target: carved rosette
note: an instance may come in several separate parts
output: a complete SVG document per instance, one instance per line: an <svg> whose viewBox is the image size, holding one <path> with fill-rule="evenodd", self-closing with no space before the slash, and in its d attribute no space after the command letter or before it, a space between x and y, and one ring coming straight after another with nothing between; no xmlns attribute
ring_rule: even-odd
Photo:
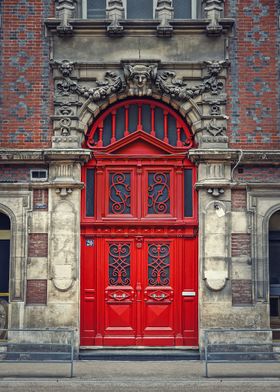
<svg viewBox="0 0 280 392"><path fill-rule="evenodd" d="M205 61L200 82L183 78L178 78L174 71L160 70L160 61L143 63L139 62L122 62L122 71L107 71L102 80L97 80L83 84L79 83L79 65L67 60L51 63L56 73L55 82L55 102L56 112L54 118L54 126L55 136L53 140L54 146L77 147L81 144L83 129L80 128L79 119L79 106L88 105L95 106L95 110L107 100L114 96L136 96L140 97L151 96L165 96L177 101L179 106L186 108L197 104L197 111L201 105L208 107L208 113L204 115L204 108L200 114L200 119L204 120L203 132L199 134L198 141L205 144L222 143L225 147L228 139L225 135L226 125L226 117L222 108L226 102L224 90L225 70L228 64L226 61ZM80 129L80 134L76 132Z"/></svg>

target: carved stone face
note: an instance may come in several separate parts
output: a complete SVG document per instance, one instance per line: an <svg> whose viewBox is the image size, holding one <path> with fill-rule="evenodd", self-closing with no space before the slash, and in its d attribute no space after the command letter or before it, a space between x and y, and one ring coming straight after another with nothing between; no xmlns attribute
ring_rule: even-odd
<svg viewBox="0 0 280 392"><path fill-rule="evenodd" d="M151 79L149 73L144 71L136 73L133 76L133 80L137 87L141 88Z"/></svg>

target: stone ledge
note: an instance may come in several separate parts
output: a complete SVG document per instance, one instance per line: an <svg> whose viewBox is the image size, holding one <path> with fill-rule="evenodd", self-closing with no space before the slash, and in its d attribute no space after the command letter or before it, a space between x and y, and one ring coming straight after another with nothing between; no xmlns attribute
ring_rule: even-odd
<svg viewBox="0 0 280 392"><path fill-rule="evenodd" d="M90 150L82 149L32 149L28 150L12 149L4 149L0 151L0 163L2 162L6 164L9 163L18 163L22 160L24 163L31 162L47 162L61 160L71 160L83 162L87 162L90 158L92 153Z"/></svg>
<svg viewBox="0 0 280 392"><path fill-rule="evenodd" d="M240 158L241 152L242 150L242 156L239 164L260 164L264 165L269 164L280 164L280 150L251 150L229 149L213 149L194 149L189 151L188 154L189 158L192 162L199 163L211 161L229 161L229 163L236 163Z"/></svg>

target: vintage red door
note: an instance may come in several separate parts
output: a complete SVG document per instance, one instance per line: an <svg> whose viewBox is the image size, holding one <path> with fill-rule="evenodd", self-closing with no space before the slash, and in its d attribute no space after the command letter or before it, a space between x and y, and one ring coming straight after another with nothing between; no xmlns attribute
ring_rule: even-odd
<svg viewBox="0 0 280 392"><path fill-rule="evenodd" d="M102 115L89 132L87 146L93 149L94 157L83 169L83 178L85 189L82 196L81 257L81 346L102 346L194 346L198 345L197 328L197 237L196 195L194 191L195 167L186 159L186 153L192 144L189 132L181 117L164 105L148 99L121 102Z"/></svg>

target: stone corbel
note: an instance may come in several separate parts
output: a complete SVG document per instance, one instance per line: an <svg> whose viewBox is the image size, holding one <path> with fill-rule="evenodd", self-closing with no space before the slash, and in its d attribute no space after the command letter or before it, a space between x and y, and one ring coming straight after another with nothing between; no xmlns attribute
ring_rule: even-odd
<svg viewBox="0 0 280 392"><path fill-rule="evenodd" d="M160 24L157 28L157 32L159 36L166 36L170 37L171 36L173 31L173 27L169 23L172 18L173 20L174 13L174 9L172 6L172 1L170 0L158 0L156 10L156 19L160 20Z"/></svg>
<svg viewBox="0 0 280 392"><path fill-rule="evenodd" d="M208 188L207 192L212 195L212 196L216 198L222 195L223 193L224 195L224 189L219 187L211 187L209 188Z"/></svg>
<svg viewBox="0 0 280 392"><path fill-rule="evenodd" d="M211 22L206 26L207 32L207 34L212 35L220 35L222 32L222 26L218 23L221 18L224 8L224 0L203 0L205 17L207 19Z"/></svg>
<svg viewBox="0 0 280 392"><path fill-rule="evenodd" d="M59 26L57 26L57 30L59 34L63 35L67 35L72 34L73 30L73 26L68 21L74 17L75 8L75 4L77 0L56 0L57 3L56 8L57 13L58 17L61 21Z"/></svg>
<svg viewBox="0 0 280 392"><path fill-rule="evenodd" d="M107 14L107 19L111 21L110 25L107 27L107 31L109 35L113 35L115 36L122 35L124 30L123 26L120 25L119 21L123 19L124 19L124 12L123 1L121 0L109 0L107 10L106 8Z"/></svg>

